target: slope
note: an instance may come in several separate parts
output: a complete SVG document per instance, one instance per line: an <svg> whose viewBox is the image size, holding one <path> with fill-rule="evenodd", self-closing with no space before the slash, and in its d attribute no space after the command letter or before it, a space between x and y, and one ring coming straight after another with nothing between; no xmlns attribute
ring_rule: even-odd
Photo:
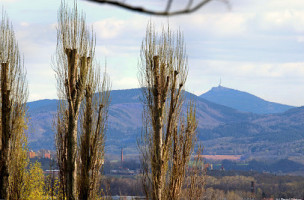
<svg viewBox="0 0 304 200"><path fill-rule="evenodd" d="M289 109L293 108L292 106L266 101L254 95L244 92L233 89L227 88L219 85L218 87L214 87L210 90L204 94L200 95L200 97L212 102L234 108L241 111L262 114L279 113L287 111Z"/></svg>
<svg viewBox="0 0 304 200"><path fill-rule="evenodd" d="M285 158L294 158L294 160L304 160L304 131L304 108L293 108L283 113L273 114L256 114L238 111L232 108L210 102L185 91L185 102L192 100L196 102L198 125L198 139L204 146L204 154L230 154L241 155L245 159L253 157L267 159L272 158L276 159ZM137 140L140 136L142 124L142 104L140 100L141 93L140 89L132 89L128 90L112 90L106 144L106 153L119 154L122 146L127 154L137 154ZM40 101L32 102L28 104L30 115L30 121L31 127L29 130L29 144L30 148L37 150L42 148L47 149L54 149L54 134L52 125L57 106L58 100L42 100ZM186 112L186 105L182 108Z"/></svg>

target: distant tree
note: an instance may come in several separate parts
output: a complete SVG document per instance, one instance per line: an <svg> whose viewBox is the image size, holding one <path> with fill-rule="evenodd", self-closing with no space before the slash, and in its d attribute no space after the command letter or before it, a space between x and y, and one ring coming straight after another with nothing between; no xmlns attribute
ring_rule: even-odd
<svg viewBox="0 0 304 200"><path fill-rule="evenodd" d="M169 29L163 28L161 35L157 35L151 22L147 28L146 35L141 48L140 77L140 83L142 87L144 108L143 121L143 134L140 149L142 153L143 181L144 188L147 198L152 198L153 200L168 199L179 199L180 197L185 177L186 170L194 147L194 141L196 137L196 133L197 123L195 113L195 107L192 102L188 107L186 115L183 115L182 108L184 100L184 89L187 76L187 72L188 66L183 37L180 31L175 34Z"/></svg>
<svg viewBox="0 0 304 200"><path fill-rule="evenodd" d="M204 169L204 164L202 154L202 147L199 146L195 157L192 162L192 166L187 171L185 179L184 188L182 192L182 199L195 200L203 199L205 193L206 177L206 169Z"/></svg>
<svg viewBox="0 0 304 200"><path fill-rule="evenodd" d="M11 145L10 152L10 156L9 165L9 170L10 174L9 179L9 186L8 190L9 194L9 199L15 200L16 199L24 199L26 187L26 178L27 168L29 164L29 159L27 153L28 152L27 145L27 138L22 129L23 129L27 128L25 127L20 126L19 129L18 134L14 135Z"/></svg>
<svg viewBox="0 0 304 200"><path fill-rule="evenodd" d="M112 0L87 0L90 1L95 2L101 4L106 4L115 6L126 9L132 11L146 14L162 16L171 16L175 15L188 14L194 12L198 10L204 6L212 0L198 0L200 1L189 0L183 3L184 6L181 8L176 10L172 10L172 6L174 5L173 0L167 0L164 6L164 10L153 9L137 6L133 4L127 3L126 1Z"/></svg>
<svg viewBox="0 0 304 200"><path fill-rule="evenodd" d="M44 200L48 199L46 195L45 188L45 179L41 165L39 162L34 162L36 163L31 164L26 174L25 183L25 191L22 198L20 199L29 200L34 200L32 199L39 200Z"/></svg>
<svg viewBox="0 0 304 200"><path fill-rule="evenodd" d="M227 200L241 200L244 199L235 192L233 191L228 191L226 196ZM254 199L253 197L252 199Z"/></svg>
<svg viewBox="0 0 304 200"><path fill-rule="evenodd" d="M20 167L14 166L19 161L24 162L24 152L22 148L22 144L25 140L24 130L26 127L25 115L26 111L26 103L28 95L27 84L25 75L25 71L17 43L12 26L4 12L2 16L0 28L0 42L1 84L1 108L0 113L1 117L0 136L1 141L0 144L0 199L9 199L9 191L15 190L17 188L10 188L10 181L10 176L18 177Z"/></svg>
<svg viewBox="0 0 304 200"><path fill-rule="evenodd" d="M46 177L45 186L45 190L47 196L48 194L49 199L61 199L61 195L59 189L59 178L55 173L55 172L51 170L54 170L56 167L56 163L55 161L51 159L51 161L49 161L49 165L48 168L49 169L51 173L49 173Z"/></svg>

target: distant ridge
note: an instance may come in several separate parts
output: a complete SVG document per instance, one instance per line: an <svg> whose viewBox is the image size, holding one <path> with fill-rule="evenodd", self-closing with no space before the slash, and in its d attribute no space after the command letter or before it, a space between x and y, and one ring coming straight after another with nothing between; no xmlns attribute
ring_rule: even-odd
<svg viewBox="0 0 304 200"><path fill-rule="evenodd" d="M212 102L239 110L239 111L248 112L259 114L264 114L281 113L295 107L291 106L277 103L271 102L264 100L263 99L249 93L229 88L224 87L220 85L218 87L214 87L210 90L204 94L200 95L200 97Z"/></svg>
<svg viewBox="0 0 304 200"><path fill-rule="evenodd" d="M185 105L190 101L195 101L197 125L198 139L204 147L204 155L233 155L237 156L241 155L243 159L250 159L254 158L275 160L289 158L300 161L304 163L304 136L303 132L304 128L304 107L293 108L285 112L274 114L259 114L247 112L243 112L236 109L214 103L185 91ZM138 138L140 138L142 130L142 112L143 106L141 100L142 98L141 89L116 90L111 91L111 104L110 104L106 138L106 153L119 155L121 151L122 146L126 147L126 153L134 155L138 154L137 145ZM46 149L55 149L54 138L54 119L56 115L58 100L50 100L46 99L28 103L29 118L28 139L28 147L33 150ZM223 87L218 89L232 91L240 95L245 93L248 98L248 93L241 92ZM187 112L187 105L182 106L183 113ZM234 94L234 99L243 99ZM247 99L247 104L251 101Z"/></svg>

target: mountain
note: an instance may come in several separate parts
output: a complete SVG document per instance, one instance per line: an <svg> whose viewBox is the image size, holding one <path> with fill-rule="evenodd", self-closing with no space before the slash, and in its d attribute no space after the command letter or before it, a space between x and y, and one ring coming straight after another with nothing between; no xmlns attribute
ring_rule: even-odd
<svg viewBox="0 0 304 200"><path fill-rule="evenodd" d="M30 101L27 105L28 108L29 122L28 137L29 147L35 150L40 149L53 149L55 148L54 141L53 121L57 110L57 106L58 100L54 100L44 99L46 100L42 100L31 102Z"/></svg>
<svg viewBox="0 0 304 200"><path fill-rule="evenodd" d="M227 154L242 155L243 159L257 158L264 159L283 159L287 158L299 161L304 161L304 151L302 147L304 146L304 107L294 108L282 113L272 114L257 114L246 112L242 112L232 108L214 103L190 93L185 92L185 104L182 109L185 114L186 110L186 104L191 100L195 102L196 108L196 115L198 122L198 141L202 143L204 147L204 154ZM142 114L141 89L130 89L128 90L115 90L111 92L111 99L106 140L106 152L112 154L119 154L122 146L127 155L137 155L137 139L140 138L142 125ZM41 100L28 103L30 120L29 137L29 147L34 150L43 149L55 149L54 142L53 120L56 113L58 100Z"/></svg>
<svg viewBox="0 0 304 200"><path fill-rule="evenodd" d="M111 91L109 116L108 123L108 135L107 137L109 145L116 144L129 144L133 143L136 144L136 140L140 135L142 124L142 116L141 89L129 89L127 90L115 90ZM28 103L30 122L29 137L30 147L34 149L47 148L54 148L53 120L56 113L58 100L40 100L38 101ZM210 129L226 123L248 120L254 116L253 114L243 113L231 108L213 103L203 99L199 98L193 94L186 92L185 93L186 102L193 99L196 103L197 111L197 118L199 122L198 127ZM182 109L186 112L186 104Z"/></svg>
<svg viewBox="0 0 304 200"><path fill-rule="evenodd" d="M304 146L304 107L300 107L291 109L283 113L276 114L258 115L254 118L250 120L241 122L236 121L231 123L226 123L209 130L205 129L199 129L199 140L202 141L208 154L235 154L242 155L244 160L245 159L257 158L266 160L291 159L297 161L304 162L304 151L302 147Z"/></svg>
<svg viewBox="0 0 304 200"><path fill-rule="evenodd" d="M254 95L244 92L224 87L219 85L218 87L214 87L210 90L204 94L200 95L200 97L212 102L222 105L237 109L238 110L246 112L250 112L260 114L281 113L286 111L289 109L294 108L291 106L277 103L266 101Z"/></svg>

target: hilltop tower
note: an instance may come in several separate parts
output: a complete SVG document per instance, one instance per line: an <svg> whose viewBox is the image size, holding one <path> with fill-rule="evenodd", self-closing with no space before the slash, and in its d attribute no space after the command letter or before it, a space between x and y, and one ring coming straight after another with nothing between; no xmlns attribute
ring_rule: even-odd
<svg viewBox="0 0 304 200"><path fill-rule="evenodd" d="M123 148L121 148L121 165L123 168Z"/></svg>

